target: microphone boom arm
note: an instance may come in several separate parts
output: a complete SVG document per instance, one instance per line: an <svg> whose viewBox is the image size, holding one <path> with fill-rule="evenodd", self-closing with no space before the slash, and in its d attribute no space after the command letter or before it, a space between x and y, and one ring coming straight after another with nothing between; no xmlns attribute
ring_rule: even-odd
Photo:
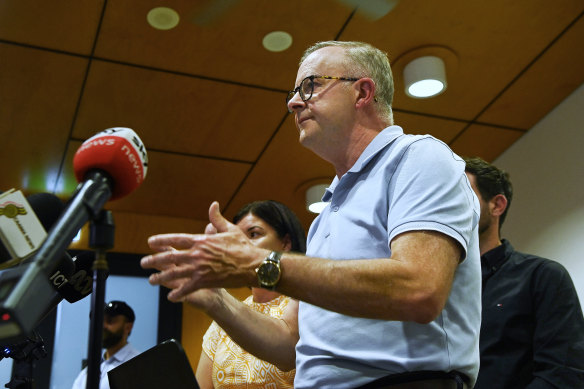
<svg viewBox="0 0 584 389"><path fill-rule="evenodd" d="M47 275L51 272L62 255L78 232L86 222L95 218L112 195L112 181L108 174L98 170L93 170L86 173L86 178L79 186L59 219L51 229L45 241L35 256L34 262L38 261L40 266L47 271Z"/></svg>
<svg viewBox="0 0 584 389"><path fill-rule="evenodd" d="M47 308L51 305L54 295L54 290L48 279L51 273L58 266L63 254L77 233L87 221L94 219L111 196L113 183L108 174L98 170L91 170L86 175L86 179L78 187L75 193L56 223L50 230L46 239L33 257L32 261L19 267L0 272L0 342L12 339L28 334L35 328L45 315Z"/></svg>

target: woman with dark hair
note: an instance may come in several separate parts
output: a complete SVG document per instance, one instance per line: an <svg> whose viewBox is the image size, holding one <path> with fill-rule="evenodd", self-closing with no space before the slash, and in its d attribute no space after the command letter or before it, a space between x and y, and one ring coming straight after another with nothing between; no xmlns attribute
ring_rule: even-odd
<svg viewBox="0 0 584 389"><path fill-rule="evenodd" d="M203 339L203 347L196 374L197 379L201 388L262 388L266 387L283 388L292 388L295 374L295 345L298 339L298 302L273 290L261 288L252 288L252 295L242 302L231 295L224 289L206 289L197 291L189 295L185 301L202 310L214 319ZM233 219L233 223L241 229L254 245L274 251L292 251L304 253L306 248L306 240L304 231L296 215L285 205L276 201L269 200L252 202L244 206ZM278 328L278 336L270 338L265 336L264 329L268 326ZM208 226L207 233L215 232Z"/></svg>

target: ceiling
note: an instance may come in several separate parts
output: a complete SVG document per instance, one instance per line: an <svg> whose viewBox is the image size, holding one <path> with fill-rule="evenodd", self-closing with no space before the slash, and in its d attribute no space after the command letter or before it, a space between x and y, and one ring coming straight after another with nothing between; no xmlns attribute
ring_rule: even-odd
<svg viewBox="0 0 584 389"><path fill-rule="evenodd" d="M83 141L103 129L119 126L134 128L148 149L149 169L145 182L133 194L105 206L113 211L117 229L115 251L146 253L146 236L161 232L200 232L207 222L207 208L216 199L229 218L247 201L274 198L292 207L307 229L314 216L305 210L304 192L311 182L330 181L335 173L330 165L299 145L294 120L285 107L286 92L294 87L298 60L305 48L318 40L364 40L387 52L393 65L396 88L394 103L395 122L409 133L429 133L449 144L458 155L477 155L492 162L584 81L584 4L583 0L444 1L402 0L384 17L371 17L337 0L272 0L222 1L228 5L215 17L198 21L210 1L174 0L75 1L1 0L0 5L0 130L4 166L0 179L0 189L19 188L27 193L52 192L66 199L77 186L72 173L72 156ZM414 52L436 53L446 61L448 89L436 98L414 100L404 93L401 71ZM175 9L181 17L178 27L170 30L156 30L145 19L150 9L163 5ZM286 31L294 37L292 46L284 52L269 52L262 47L263 35L276 30Z"/></svg>

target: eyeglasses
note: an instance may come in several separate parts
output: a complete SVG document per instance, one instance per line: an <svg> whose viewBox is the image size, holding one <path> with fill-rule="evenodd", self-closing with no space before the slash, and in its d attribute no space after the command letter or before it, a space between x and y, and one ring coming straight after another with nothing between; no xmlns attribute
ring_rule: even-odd
<svg viewBox="0 0 584 389"><path fill-rule="evenodd" d="M346 77L324 76L312 75L303 79L298 87L288 93L286 100L286 104L288 107L288 102L294 97L296 93L299 93L301 99L305 102L311 99L314 91L314 79L333 79L341 81L349 81L353 82L358 80L361 78ZM291 114L293 111L288 108L288 110Z"/></svg>

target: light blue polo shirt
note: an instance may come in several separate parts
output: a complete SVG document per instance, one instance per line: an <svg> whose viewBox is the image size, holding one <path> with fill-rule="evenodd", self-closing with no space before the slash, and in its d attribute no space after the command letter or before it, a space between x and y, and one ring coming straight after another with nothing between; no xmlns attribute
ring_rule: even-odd
<svg viewBox="0 0 584 389"><path fill-rule="evenodd" d="M387 258L391 257L390 242L395 236L406 231L423 230L437 231L456 239L465 251L463 260L457 269L451 293L444 309L434 321L428 324L356 318L339 314L302 302L299 308L299 325L300 339L297 345L295 388L353 388L387 375L421 370L458 371L467 375L473 385L479 369L479 338L481 307L481 280L478 229L480 206L465 174L465 163L442 142L430 136L405 135L399 126L391 126L382 131L367 147L351 169L339 179L335 178L323 198L330 203L311 225L308 236L307 255L338 260L349 259Z"/></svg>

